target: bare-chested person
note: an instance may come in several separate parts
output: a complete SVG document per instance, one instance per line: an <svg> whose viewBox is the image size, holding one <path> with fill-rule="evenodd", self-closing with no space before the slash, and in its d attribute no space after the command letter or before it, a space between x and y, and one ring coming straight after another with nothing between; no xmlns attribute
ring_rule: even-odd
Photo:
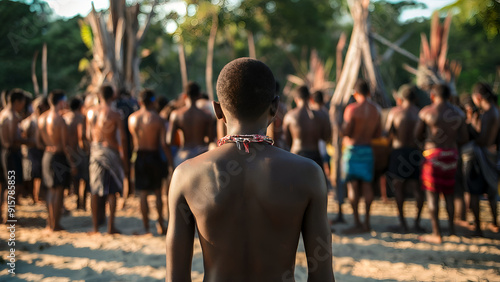
<svg viewBox="0 0 500 282"><path fill-rule="evenodd" d="M428 208L430 212L433 231L431 235L421 236L420 240L433 243L441 243L442 239L438 216L439 210L439 196L441 193L445 197L448 216L450 234L454 234L455 230L454 225L454 188L456 179L455 176L459 157L457 147L467 141L467 133L465 125L465 118L462 112L456 107L449 102L450 94L449 88L445 85L435 85L431 87L430 95L432 104L423 108L419 113L419 120L415 129L415 136L417 140L424 141L424 160L421 170L421 174L422 188L426 191Z"/></svg>
<svg viewBox="0 0 500 282"><path fill-rule="evenodd" d="M99 88L99 105L91 110L87 111L87 124L86 128L89 132L91 142L89 172L91 195L91 205L93 225L93 233L97 233L100 222L104 215L102 206L106 203L101 199L107 199L110 213L108 221L108 233L112 234L119 233L114 224L116 208L116 194L121 194L123 190L123 183L124 179L128 173L127 141L124 124L119 113L111 108L111 103L116 97L114 89L108 85L104 85Z"/></svg>
<svg viewBox="0 0 500 282"><path fill-rule="evenodd" d="M9 196L16 198L22 188L23 180L22 158L21 149L21 144L26 143L26 140L22 139L20 133L19 124L22 120L20 113L24 109L26 101L26 97L23 90L19 89L13 89L7 95L7 103L5 108L0 113L0 141L2 145L1 154L1 165L3 169L2 173L3 183L1 184L0 199L0 222L10 219L9 217L3 218L3 205L7 198L7 191ZM15 180L15 190L8 189L14 185L10 181Z"/></svg>
<svg viewBox="0 0 500 282"><path fill-rule="evenodd" d="M39 142L44 144L45 148L42 160L42 179L47 190L46 200L48 211L48 229L54 231L63 230L60 224L60 220L63 207L64 188L69 188L71 176L76 174L76 167L67 159L70 155L67 138L67 127L61 113L67 106L67 99L65 93L60 90L54 90L49 94L48 101L50 109L42 114L38 121L39 135Z"/></svg>
<svg viewBox="0 0 500 282"><path fill-rule="evenodd" d="M64 114L64 118L68 129L68 137L67 141L71 154L72 163L76 164L77 170L77 175L72 178L72 188L77 197L77 209L86 209L87 192L90 192L89 183L89 166L88 143L85 135L86 119L82 112L83 101L77 97L73 97L70 102L70 111Z"/></svg>
<svg viewBox="0 0 500 282"><path fill-rule="evenodd" d="M333 281L331 236L327 220L327 188L322 170L310 160L302 158L270 145L264 135L277 110L279 100L274 91L275 82L271 70L261 62L246 57L231 62L222 69L217 82L217 92L220 103L214 103L216 115L226 123L229 135L219 141L220 147L183 163L175 170L169 194L170 211L166 245L167 249L166 281L191 281L191 265L195 227L198 231L203 252L205 281L294 281L294 272L296 252L301 232L308 260L308 281Z"/></svg>
<svg viewBox="0 0 500 282"><path fill-rule="evenodd" d="M25 179L30 179L27 182L27 187L32 190L34 203L39 203L40 191L42 180L42 161L44 150L44 146L38 142L38 120L41 115L50 108L46 97L38 97L32 102L33 113L21 122L22 136L27 139L28 152L27 157L28 161L23 172Z"/></svg>
<svg viewBox="0 0 500 282"><path fill-rule="evenodd" d="M185 102L185 106L172 112L170 118L170 126L168 130L167 139L168 144L172 144L179 129L182 133L182 139L180 147L174 159L174 165L175 167L184 161L199 155L207 151L209 143L214 141L215 135L215 131L213 123L214 119L210 114L196 106L196 101L200 96L200 86L194 82L189 82L184 91L187 96Z"/></svg>
<svg viewBox="0 0 500 282"><path fill-rule="evenodd" d="M497 154L499 142L500 113L496 105L496 98L490 86L484 83L477 83L474 87L472 93L472 98L475 105L479 108L481 113L479 121L472 129L478 132L472 135L478 136L473 141L462 148L462 154L464 162L466 185L466 190L470 195L470 207L474 215L475 235L482 236L480 224L480 214L479 197L484 194L487 194L493 221L490 229L495 232L499 232L497 217L498 178L497 165Z"/></svg>
<svg viewBox="0 0 500 282"><path fill-rule="evenodd" d="M374 197L374 193L372 183L374 175L374 154L371 146L372 140L381 137L381 116L379 107L370 100L370 90L366 80L358 79L354 87L354 98L356 102L347 106L344 112L344 121L341 129L343 137L342 162L342 179L347 185L348 193L348 197L352 205L355 224L352 228L345 230L345 233L355 233L368 232L370 229L370 208ZM365 222L362 224L359 218L358 207L361 196L363 196L365 203Z"/></svg>
<svg viewBox="0 0 500 282"><path fill-rule="evenodd" d="M306 86L301 86L294 91L294 99L297 107L291 110L285 115L283 123L283 132L287 143L290 148L290 152L314 160L322 169L323 165L323 159L320 153L319 144L319 140L328 140L331 136L331 128L329 118L327 112L312 110L309 106L310 92Z"/></svg>
<svg viewBox="0 0 500 282"><path fill-rule="evenodd" d="M387 175L395 192L395 196L398 209L401 231L405 233L409 231L404 215L403 210L405 190L409 190L413 192L417 203L417 212L414 227L417 232L423 231L420 225L420 217L424 201L423 191L419 188L420 166L423 160L422 154L414 137L414 129L419 119L418 114L420 109L415 105L416 97L416 87L411 85L403 85L400 88L396 97L397 106L390 110L386 123L385 130L392 142L392 151L390 157ZM400 228L391 228L395 230Z"/></svg>
<svg viewBox="0 0 500 282"><path fill-rule="evenodd" d="M148 216L149 210L147 197L150 193L154 193L156 197L156 206L158 214L158 219L157 230L159 234L166 234L166 229L164 225L162 194L162 180L168 173L169 167L165 166L160 154L159 149L161 147L167 158L171 168L173 162L170 150L166 144L166 131L163 121L156 112L155 103L155 96L153 90L145 89L139 95L140 109L129 116L128 124L132 137L134 151L133 152L132 161L134 165L135 181L136 192L140 194L141 213L143 218L144 232L150 233Z"/></svg>

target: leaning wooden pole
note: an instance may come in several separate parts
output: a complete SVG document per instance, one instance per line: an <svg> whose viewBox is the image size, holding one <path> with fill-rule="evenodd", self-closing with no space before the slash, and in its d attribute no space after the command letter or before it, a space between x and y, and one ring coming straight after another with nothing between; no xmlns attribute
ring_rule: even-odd
<svg viewBox="0 0 500 282"><path fill-rule="evenodd" d="M212 26L210 32L210 36L208 42L207 58L206 65L206 88L209 99L214 100L213 81L213 61L215 41L218 27L218 17L217 13L214 13L212 21Z"/></svg>
<svg viewBox="0 0 500 282"><path fill-rule="evenodd" d="M46 96L48 95L48 81L47 62L47 47L46 43L44 43L42 51L42 79L43 79L42 83L43 91L43 95Z"/></svg>
<svg viewBox="0 0 500 282"><path fill-rule="evenodd" d="M181 73L182 81L183 88L187 86L188 82L188 77L187 72L185 55L184 50L182 43L179 43L178 48L179 57L180 65L180 69Z"/></svg>
<svg viewBox="0 0 500 282"><path fill-rule="evenodd" d="M38 57L39 51L35 51L32 62L32 66L31 70L33 86L34 90L34 95L37 96L39 95L39 87L37 78L36 73L36 62Z"/></svg>
<svg viewBox="0 0 500 282"><path fill-rule="evenodd" d="M255 59L256 59L256 52L255 43L254 39L253 32L247 30L248 43L249 53L249 57Z"/></svg>

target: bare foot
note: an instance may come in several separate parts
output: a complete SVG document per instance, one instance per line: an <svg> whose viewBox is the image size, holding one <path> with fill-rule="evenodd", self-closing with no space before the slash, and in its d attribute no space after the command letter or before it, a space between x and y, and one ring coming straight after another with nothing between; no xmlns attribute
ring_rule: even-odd
<svg viewBox="0 0 500 282"><path fill-rule="evenodd" d="M498 233L499 231L499 227L493 223L490 223L487 225L487 229L494 233Z"/></svg>
<svg viewBox="0 0 500 282"><path fill-rule="evenodd" d="M464 220L458 219L456 219L454 223L455 223L455 225L465 228L469 229L471 228L471 224L468 222Z"/></svg>
<svg viewBox="0 0 500 282"><path fill-rule="evenodd" d="M342 231L342 234L348 235L357 234L366 233L370 230L368 230L364 227L360 225L358 226L354 226L350 228L346 229Z"/></svg>
<svg viewBox="0 0 500 282"><path fill-rule="evenodd" d="M430 235L423 235L418 237L419 240L423 242L431 243L436 244L442 244L442 237L437 235L432 235L432 234Z"/></svg>
<svg viewBox="0 0 500 282"><path fill-rule="evenodd" d="M91 231L87 232L87 234L92 236L96 235L100 235L100 232L98 231L92 230L94 231Z"/></svg>

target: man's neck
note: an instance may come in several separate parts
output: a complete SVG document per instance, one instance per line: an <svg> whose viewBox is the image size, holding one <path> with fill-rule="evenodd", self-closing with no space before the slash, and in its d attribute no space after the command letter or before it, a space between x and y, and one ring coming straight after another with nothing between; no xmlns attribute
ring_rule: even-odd
<svg viewBox="0 0 500 282"><path fill-rule="evenodd" d="M234 122L232 123L228 123L227 126L227 134L230 135L250 135L255 134L266 135L267 127L262 125L263 124L255 122L249 123Z"/></svg>
<svg viewBox="0 0 500 282"><path fill-rule="evenodd" d="M492 105L491 104L490 102L485 99L484 98L481 102L480 106L482 110L486 112L486 111L490 110Z"/></svg>
<svg viewBox="0 0 500 282"><path fill-rule="evenodd" d="M406 100L404 100L401 105L402 107L402 108L406 109L410 107L411 107L412 103L410 101Z"/></svg>

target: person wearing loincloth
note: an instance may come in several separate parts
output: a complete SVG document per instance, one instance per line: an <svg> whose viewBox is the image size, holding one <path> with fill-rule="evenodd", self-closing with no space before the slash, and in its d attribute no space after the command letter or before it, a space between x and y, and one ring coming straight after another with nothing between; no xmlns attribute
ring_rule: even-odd
<svg viewBox="0 0 500 282"><path fill-rule="evenodd" d="M69 163L67 158L69 155L68 147L66 141L67 127L61 113L67 106L66 96L64 92L59 90L54 90L49 94L48 101L51 108L42 114L38 120L39 142L45 145L45 151L42 160L42 180L47 189L46 199L48 211L48 217L47 226L49 230L56 231L63 230L60 221L63 205L64 189L69 187L71 176L76 174L76 169L73 163Z"/></svg>
<svg viewBox="0 0 500 282"><path fill-rule="evenodd" d="M421 169L421 181L422 189L427 193L427 203L430 212L433 232L429 235L419 237L420 240L433 243L442 243L442 237L438 219L439 203L439 195L442 194L446 201L446 208L448 216L449 228L451 234L455 233L454 222L454 189L456 178L457 165L459 157L457 147L467 141L467 130L465 124L465 115L459 108L454 106L449 101L450 95L450 89L445 85L433 85L430 92L432 104L423 108L419 113L419 120L415 129L415 136L417 140L424 142L424 153L423 151L424 162Z"/></svg>
<svg viewBox="0 0 500 282"><path fill-rule="evenodd" d="M287 112L283 120L283 134L285 138L286 144L290 149L290 152L310 159L323 168L323 160L319 148L319 140L329 140L331 135L331 127L327 112L311 109L309 103L311 95L307 86L301 86L293 91L294 100L297 107Z"/></svg>
<svg viewBox="0 0 500 282"><path fill-rule="evenodd" d="M155 109L155 95L152 90L146 89L140 92L139 97L140 109L130 116L128 122L132 138L134 149L132 160L134 168L136 193L140 195L141 211L143 218L144 233L150 233L149 222L149 207L147 199L149 194L154 193L156 198L156 206L158 215L157 234L165 234L166 231L163 214L162 189L162 181L172 169L172 157L170 149L166 144L165 136L166 132L165 126L163 121L157 113ZM168 162L167 164L163 161L159 149L160 146ZM168 193L168 187L166 192Z"/></svg>
<svg viewBox="0 0 500 282"><path fill-rule="evenodd" d="M0 158L1 166L3 169L1 172L3 180L1 184L0 199L0 222L3 222L2 214L5 194L5 190L9 190L9 196L16 198L23 187L23 175L21 145L26 143L25 139L21 138L19 127L21 120L20 112L24 109L26 101L26 96L24 91L20 89L14 89L7 94L7 105L0 113L0 142L2 146L0 153ZM8 189L13 187L15 185L15 189ZM6 217L6 219L12 219L14 218Z"/></svg>
<svg viewBox="0 0 500 282"><path fill-rule="evenodd" d="M37 122L41 114L42 114L50 108L46 97L38 97L32 102L33 109L33 113L28 117L22 121L21 126L24 137L28 140L27 144L28 148L26 156L23 162L23 168L24 180L26 181L27 189L32 189L33 199L35 203L39 202L39 199L42 182L42 159L44 151L44 147L37 142L38 128Z"/></svg>
<svg viewBox="0 0 500 282"><path fill-rule="evenodd" d="M189 82L184 89L185 101L185 106L175 110L171 113L170 120L170 124L167 135L167 143L170 145L174 144L179 131L182 137L179 148L176 154L174 162L175 167L186 160L197 156L203 153L207 152L209 143L214 142L216 137L215 126L215 116L196 106L196 100L201 96L199 84L193 82Z"/></svg>
<svg viewBox="0 0 500 282"><path fill-rule="evenodd" d="M341 132L343 136L342 163L342 170L341 174L343 181L347 183L348 193L348 197L352 205L354 218L354 226L344 231L348 234L353 233L369 232L370 228L370 209L374 194L372 183L374 175L374 159L373 150L371 146L372 140L381 137L381 116L379 106L369 99L370 93L370 89L367 82L359 78L354 87L354 97L356 102L349 105L345 108ZM363 225L359 218L358 207L361 196L363 196L365 201L366 211L365 220Z"/></svg>
<svg viewBox="0 0 500 282"><path fill-rule="evenodd" d="M400 226L396 228L391 227L392 230L399 229L405 233L409 230L405 219L403 206L404 202L405 189L411 190L414 194L417 206L417 213L414 228L417 231L422 231L420 224L420 217L424 202L423 190L419 188L420 168L423 161L423 156L415 141L413 131L418 121L418 116L419 108L415 105L416 97L416 87L411 85L402 85L395 97L397 104L389 113L386 123L385 129L392 142L392 151L390 154L387 176L394 191L399 214Z"/></svg>
<svg viewBox="0 0 500 282"><path fill-rule="evenodd" d="M475 131L473 135L477 136L468 146L464 146L462 153L464 165L464 173L466 181L466 190L470 195L470 206L475 218L475 234L481 236L482 232L480 226L480 214L479 197L486 193L490 205L490 209L492 217L492 222L489 226L494 233L499 231L497 211L498 183L499 164L498 160L499 152L498 147L500 144L500 113L496 104L498 99L488 84L482 83L477 83L474 87L472 93L472 98L476 106L480 109L481 115L478 123L471 126L471 130Z"/></svg>
<svg viewBox="0 0 500 282"><path fill-rule="evenodd" d="M117 194L121 194L123 190L123 182L128 173L127 140L123 122L119 113L112 108L111 104L115 97L115 91L110 85L102 85L99 89L100 104L93 109L88 111L87 116L87 130L89 138L91 142L90 149L89 174L91 194L91 204L93 227L92 233L99 233L98 226L103 222L105 201L102 200L108 200L110 213L108 221L108 233L112 234L119 233L114 224L116 208L116 200Z"/></svg>

